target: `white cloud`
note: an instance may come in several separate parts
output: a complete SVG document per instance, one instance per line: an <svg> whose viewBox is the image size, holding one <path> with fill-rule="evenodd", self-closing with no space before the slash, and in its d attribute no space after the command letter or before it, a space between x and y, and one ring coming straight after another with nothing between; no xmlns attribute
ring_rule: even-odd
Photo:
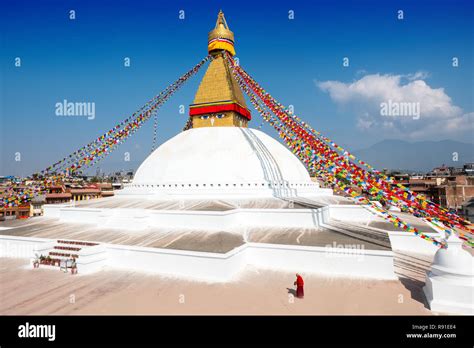
<svg viewBox="0 0 474 348"><path fill-rule="evenodd" d="M322 91L328 92L331 99L341 106L349 107L356 112L357 118L356 124L359 129L369 132L386 133L385 135L393 135L419 139L431 139L435 137L443 137L454 136L461 133L467 134L474 130L474 112L466 113L459 107L453 104L452 100L445 92L444 88L432 88L424 81L429 75L425 72L417 72L413 74L402 75L376 74L366 75L356 81L349 83L335 81L315 82ZM405 116L381 116L381 103L386 103L390 101L396 103L419 103L420 113L419 119Z"/></svg>
<svg viewBox="0 0 474 348"><path fill-rule="evenodd" d="M418 79L424 80L431 76L430 75L428 72L423 71L419 71L412 74L403 75L409 80L420 80Z"/></svg>

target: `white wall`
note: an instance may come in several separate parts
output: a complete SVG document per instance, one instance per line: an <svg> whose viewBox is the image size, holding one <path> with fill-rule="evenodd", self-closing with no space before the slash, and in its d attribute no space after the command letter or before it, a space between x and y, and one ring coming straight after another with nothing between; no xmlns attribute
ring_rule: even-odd
<svg viewBox="0 0 474 348"><path fill-rule="evenodd" d="M401 232L388 232L392 248L392 250L397 251L430 255L434 255L434 254L439 248L432 243L428 241L422 239L422 238L411 233ZM434 237L439 237L437 233L427 233L427 235Z"/></svg>
<svg viewBox="0 0 474 348"><path fill-rule="evenodd" d="M323 274L334 276L356 277L382 279L396 279L393 267L393 253L389 251L380 251L357 249L329 248L321 247L296 246L256 243L249 243L249 247L246 251L247 262L258 267L296 272L301 272Z"/></svg>
<svg viewBox="0 0 474 348"><path fill-rule="evenodd" d="M329 218L331 218L343 221L352 222L366 222L375 219L374 214L370 212L365 208L359 205L331 205L328 207L329 213Z"/></svg>
<svg viewBox="0 0 474 348"><path fill-rule="evenodd" d="M61 221L70 222L74 222L101 223L101 216L107 211L104 209L84 208L64 207L59 209L59 217ZM46 213L43 215L47 216Z"/></svg>
<svg viewBox="0 0 474 348"><path fill-rule="evenodd" d="M220 282L230 280L241 268L245 263L244 254L246 247L245 245L226 254L164 249L141 247L133 247L108 244L107 249L108 258L106 263L113 268L127 269L137 271L178 276L195 279Z"/></svg>
<svg viewBox="0 0 474 348"><path fill-rule="evenodd" d="M224 254L139 247L131 247L116 245L107 245L108 259L107 264L113 268L134 269L132 270L202 279L212 281L228 281L248 264L263 268L295 272L381 279L396 279L393 268L393 253L386 251L348 250L318 247L287 246L271 244L249 243Z"/></svg>
<svg viewBox="0 0 474 348"><path fill-rule="evenodd" d="M182 228L211 229L226 229L233 230L241 226L249 226L256 227L263 226L294 227L305 228L318 227L322 212L315 209L237 209L226 211L207 211L173 210L133 209L123 209L117 208L111 209L63 207L45 212L45 216L58 217L61 221L70 222L90 223L102 226L115 227L132 230L143 229L149 226L171 228Z"/></svg>
<svg viewBox="0 0 474 348"><path fill-rule="evenodd" d="M47 217L56 218L60 218L61 216L61 210L66 207L70 207L74 205L71 203L67 203L65 204L47 204L43 205L43 215Z"/></svg>

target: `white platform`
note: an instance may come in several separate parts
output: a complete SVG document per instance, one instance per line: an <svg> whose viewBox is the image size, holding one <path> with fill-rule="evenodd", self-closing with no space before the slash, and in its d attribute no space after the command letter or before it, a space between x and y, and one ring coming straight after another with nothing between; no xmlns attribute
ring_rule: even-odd
<svg viewBox="0 0 474 348"><path fill-rule="evenodd" d="M213 231L222 230L243 234L250 228L269 227L304 228L312 228L327 227L332 219L353 223L367 223L376 219L375 215L360 205L330 205L316 209L236 209L225 211L159 210L150 209L94 208L82 208L69 205L44 205L44 213L46 217L58 218L62 221L72 223L88 223L103 227L113 227L132 231L136 231L151 227L171 229L184 229L189 228ZM435 246L410 233L394 231L387 231L393 250L412 251L432 255L438 250ZM428 233L431 236L439 236L436 232Z"/></svg>
<svg viewBox="0 0 474 348"><path fill-rule="evenodd" d="M281 245L257 243L247 243L224 254L181 250L177 250L110 244L101 243L107 253L106 264L110 269L124 269L150 273L170 275L206 281L219 282L231 281L245 265L254 265L261 268L348 277L382 279L396 279L393 266L393 253L389 251L377 251L371 250ZM17 257L30 259L35 250L48 249L56 240L24 237L0 236L0 257ZM24 250L20 254L16 250Z"/></svg>

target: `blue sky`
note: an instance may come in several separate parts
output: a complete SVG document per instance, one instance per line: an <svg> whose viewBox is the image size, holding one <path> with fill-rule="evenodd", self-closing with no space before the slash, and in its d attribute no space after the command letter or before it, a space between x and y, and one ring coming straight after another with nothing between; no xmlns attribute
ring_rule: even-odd
<svg viewBox="0 0 474 348"><path fill-rule="evenodd" d="M268 2L246 1L183 1L155 2L139 0L92 1L88 0L44 1L4 0L0 6L1 54L1 160L0 175L26 175L42 169L92 140L132 113L207 54L207 34L214 26L218 11L221 7L236 38L236 50L242 67L283 104L294 106L296 113L328 137L352 150L364 148L384 139L427 140L449 139L472 142L474 80L473 57L474 38L472 1L368 1L276 1ZM187 119L187 112L204 69L159 110L158 142L162 143L180 131ZM141 162L151 152L152 126L151 122L98 166L106 168L128 169ZM405 119L387 123L377 112L380 102L391 98L405 98L420 102L424 113L419 120ZM96 116L93 121L83 117L59 117L55 115L55 104L64 100L95 102ZM251 126L257 128L262 119L254 111ZM132 163L123 163L123 152L130 152ZM123 67L123 57L131 57L131 68ZM69 20L69 10L76 10L76 20ZM343 57L349 57L350 67L342 67ZM397 19L397 10L404 10L404 20ZM459 58L459 67L452 67L452 57ZM179 105L186 105L186 115L179 114ZM179 10L185 10L185 20L178 19ZM15 67L15 57L21 57L21 67ZM266 125L263 130L273 136L277 135ZM294 20L288 18L288 10L294 10ZM21 161L15 161L16 152L21 153Z"/></svg>

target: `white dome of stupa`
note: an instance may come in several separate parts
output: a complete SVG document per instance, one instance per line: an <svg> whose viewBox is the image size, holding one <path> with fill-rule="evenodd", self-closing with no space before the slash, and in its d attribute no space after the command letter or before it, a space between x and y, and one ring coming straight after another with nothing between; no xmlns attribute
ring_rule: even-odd
<svg viewBox="0 0 474 348"><path fill-rule="evenodd" d="M136 172L133 182L123 193L143 193L174 195L249 195L264 196L287 195L294 196L303 193L317 194L320 185L312 181L306 169L299 159L277 141L259 130L235 127L202 127L188 130L180 133L164 143L146 158Z"/></svg>

